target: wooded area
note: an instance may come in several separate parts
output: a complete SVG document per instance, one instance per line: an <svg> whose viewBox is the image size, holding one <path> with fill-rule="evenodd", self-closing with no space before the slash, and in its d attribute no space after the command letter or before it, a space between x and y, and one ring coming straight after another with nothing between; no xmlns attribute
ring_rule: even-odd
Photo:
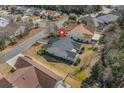
<svg viewBox="0 0 124 93"><path fill-rule="evenodd" d="M121 23L123 23L124 15L123 10L120 10L118 16L119 14L119 20L115 23L111 24L111 26L105 31L104 36L103 38L102 36L100 43L105 45L103 49L101 49L101 58L97 64L92 68L91 76L82 82L82 86L80 87L104 87L109 88L124 87L124 28L124 24Z"/></svg>

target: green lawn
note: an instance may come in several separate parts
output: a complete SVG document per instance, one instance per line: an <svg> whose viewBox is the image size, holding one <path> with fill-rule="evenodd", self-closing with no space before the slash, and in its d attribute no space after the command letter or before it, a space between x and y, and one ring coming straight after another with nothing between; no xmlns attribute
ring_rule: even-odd
<svg viewBox="0 0 124 93"><path fill-rule="evenodd" d="M82 71L80 72L75 75L77 79L78 78L79 80L83 80L87 78L86 77L88 76L88 73L86 71Z"/></svg>
<svg viewBox="0 0 124 93"><path fill-rule="evenodd" d="M86 79L87 75L88 77L88 72L84 71L80 71L80 68L77 66L73 66L71 67L74 73L73 72L73 77L74 75L77 79L82 80ZM76 73L76 74L75 75L75 73Z"/></svg>
<svg viewBox="0 0 124 93"><path fill-rule="evenodd" d="M92 49L92 46L87 44L82 45L84 46L84 50L88 50Z"/></svg>

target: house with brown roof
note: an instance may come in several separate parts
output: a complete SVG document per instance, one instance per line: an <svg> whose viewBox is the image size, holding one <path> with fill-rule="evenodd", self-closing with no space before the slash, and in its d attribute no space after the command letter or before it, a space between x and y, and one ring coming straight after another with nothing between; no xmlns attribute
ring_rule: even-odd
<svg viewBox="0 0 124 93"><path fill-rule="evenodd" d="M63 78L57 75L53 72L46 68L38 64L31 59L30 59L26 57L19 57L15 65L16 70L8 74L7 75L0 78L0 87L7 88L7 87L20 88L43 88L41 87L48 88L52 88L56 87L56 84L59 84L57 82L64 80L62 79ZM63 82L64 86L62 87L64 87L67 85L64 83Z"/></svg>
<svg viewBox="0 0 124 93"><path fill-rule="evenodd" d="M5 77L8 82L12 84L13 87L22 88L34 88L38 86L39 84L39 82L37 76L35 72L35 68L33 66L29 66L27 67L18 69L14 72L9 74Z"/></svg>
<svg viewBox="0 0 124 93"><path fill-rule="evenodd" d="M8 82L5 78L0 76L0 88L11 88L12 87L11 83Z"/></svg>
<svg viewBox="0 0 124 93"><path fill-rule="evenodd" d="M90 28L82 24L81 24L77 26L69 32L68 33L67 35L74 39L75 40L79 41L84 42L90 43L93 35L95 31L95 29L94 28Z"/></svg>

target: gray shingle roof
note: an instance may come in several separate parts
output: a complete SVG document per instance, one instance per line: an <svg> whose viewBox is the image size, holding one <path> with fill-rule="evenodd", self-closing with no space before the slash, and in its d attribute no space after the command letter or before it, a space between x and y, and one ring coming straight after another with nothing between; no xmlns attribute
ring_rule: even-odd
<svg viewBox="0 0 124 93"><path fill-rule="evenodd" d="M79 44L74 41L69 37L65 37L57 41L52 44L52 47L58 47L59 49L66 50L71 50L76 47L74 44L74 43Z"/></svg>
<svg viewBox="0 0 124 93"><path fill-rule="evenodd" d="M26 30L25 31L26 27L22 26L20 26L15 33L15 36L17 36L21 34L24 34Z"/></svg>
<svg viewBox="0 0 124 93"><path fill-rule="evenodd" d="M1 17L0 18L0 27L6 27L9 23L9 19L8 19Z"/></svg>
<svg viewBox="0 0 124 93"><path fill-rule="evenodd" d="M86 38L82 37L84 36L79 33L75 31L71 31L67 33L69 34L68 35L71 37L75 38L76 39L80 39L84 40Z"/></svg>
<svg viewBox="0 0 124 93"><path fill-rule="evenodd" d="M99 27L101 25L99 24L104 24L104 22L103 21L98 19L95 17L94 17L89 16L83 19L86 19L88 25L92 27Z"/></svg>
<svg viewBox="0 0 124 93"><path fill-rule="evenodd" d="M114 21L116 21L118 17L118 16L111 14L107 14L109 15L105 15L97 17L97 19L103 21L104 23L108 23Z"/></svg>
<svg viewBox="0 0 124 93"><path fill-rule="evenodd" d="M76 53L68 51L66 51L67 55L70 55L67 57L74 58L76 57Z"/></svg>
<svg viewBox="0 0 124 93"><path fill-rule="evenodd" d="M48 44L43 48L47 49L45 50L51 54L55 55L56 56L64 58L68 60L68 59L74 61L77 54L77 51L81 48L81 44L78 43L73 40L69 37L65 37L61 39L59 39L59 40L52 43L53 44ZM75 53L74 51L75 49Z"/></svg>
<svg viewBox="0 0 124 93"><path fill-rule="evenodd" d="M89 25L97 27L99 26L99 24L96 18L89 18L88 23Z"/></svg>

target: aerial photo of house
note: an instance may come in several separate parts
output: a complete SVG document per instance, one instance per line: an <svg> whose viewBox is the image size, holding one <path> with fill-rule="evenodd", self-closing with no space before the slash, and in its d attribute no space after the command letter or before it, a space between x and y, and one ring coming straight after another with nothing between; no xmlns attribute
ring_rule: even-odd
<svg viewBox="0 0 124 93"><path fill-rule="evenodd" d="M124 10L124 6L115 5L23 5L1 5L0 8L0 88L109 88L124 87L124 62L123 64L124 56Z"/></svg>

